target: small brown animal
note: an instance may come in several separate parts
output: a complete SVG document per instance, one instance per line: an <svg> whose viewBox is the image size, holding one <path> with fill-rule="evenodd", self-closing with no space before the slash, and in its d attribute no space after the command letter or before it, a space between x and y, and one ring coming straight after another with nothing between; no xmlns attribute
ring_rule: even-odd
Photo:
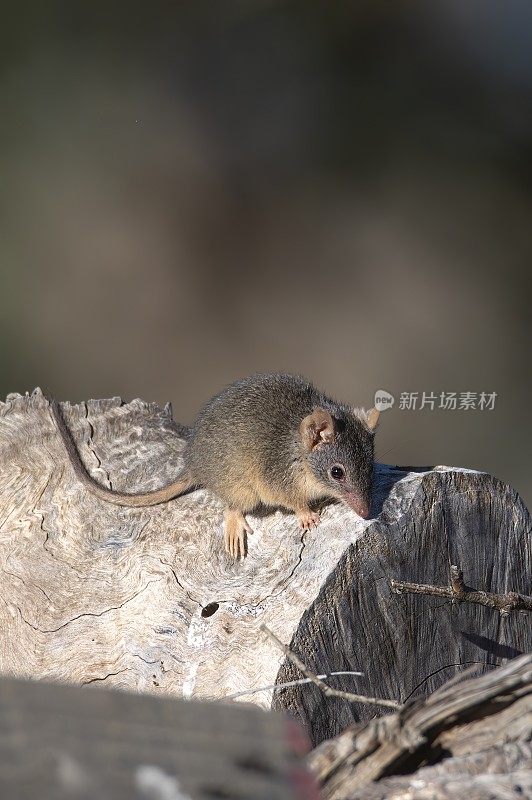
<svg viewBox="0 0 532 800"><path fill-rule="evenodd" d="M246 534L253 533L244 515L260 505L281 506L294 511L303 530L311 528L319 523L319 514L309 508L312 502L322 498L338 498L364 518L370 515L371 489L374 455L374 433L380 413L374 408L367 412L337 402L319 391L307 380L283 374L263 374L236 381L210 400L196 418L185 451L185 469L178 480L157 491L129 494L111 490L99 484L87 473L56 401L52 401L52 411L75 473L86 488L101 499L123 506L143 507L163 503L181 495L194 487L203 487L213 492L225 503L224 537L226 549L235 559L246 554Z"/></svg>

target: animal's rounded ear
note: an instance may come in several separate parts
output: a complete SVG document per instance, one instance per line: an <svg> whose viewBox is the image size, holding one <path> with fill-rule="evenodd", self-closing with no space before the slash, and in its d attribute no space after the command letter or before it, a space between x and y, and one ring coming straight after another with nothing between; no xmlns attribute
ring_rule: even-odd
<svg viewBox="0 0 532 800"><path fill-rule="evenodd" d="M377 426L380 414L380 412L377 408L373 407L373 408L366 412L366 419L368 426L371 430L375 430Z"/></svg>
<svg viewBox="0 0 532 800"><path fill-rule="evenodd" d="M304 448L309 452L313 450L320 445L326 443L333 441L335 434L333 417L329 412L322 408L318 407L310 414L303 419L300 425L300 432Z"/></svg>

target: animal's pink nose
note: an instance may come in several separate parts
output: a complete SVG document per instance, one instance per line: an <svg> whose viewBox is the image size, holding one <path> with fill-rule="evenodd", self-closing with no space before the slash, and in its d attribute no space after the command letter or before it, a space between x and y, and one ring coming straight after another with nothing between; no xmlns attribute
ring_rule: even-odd
<svg viewBox="0 0 532 800"><path fill-rule="evenodd" d="M370 516L370 508L368 503L362 500L356 495L347 495L346 500L347 504L360 516L364 519L368 519Z"/></svg>

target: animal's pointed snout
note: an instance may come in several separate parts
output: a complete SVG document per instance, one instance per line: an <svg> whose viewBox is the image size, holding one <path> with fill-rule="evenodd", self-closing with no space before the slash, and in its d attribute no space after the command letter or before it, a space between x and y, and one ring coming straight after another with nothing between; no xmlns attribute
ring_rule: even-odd
<svg viewBox="0 0 532 800"><path fill-rule="evenodd" d="M369 519L371 511L370 506L368 502L361 499L358 495L354 494L347 494L345 497L345 501L349 507L353 509L356 513L364 519Z"/></svg>

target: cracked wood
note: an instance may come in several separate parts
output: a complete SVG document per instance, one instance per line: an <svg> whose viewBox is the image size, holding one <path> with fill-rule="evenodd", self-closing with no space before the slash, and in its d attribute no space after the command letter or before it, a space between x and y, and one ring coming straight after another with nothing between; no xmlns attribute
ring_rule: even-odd
<svg viewBox="0 0 532 800"><path fill-rule="evenodd" d="M82 490L68 463L46 399L38 389L30 396L11 395L0 406L0 672L16 676L100 684L166 695L219 698L248 690L243 699L269 708L273 691L252 692L259 687L300 677L259 629L263 622L317 674L362 669L363 678L338 677L331 685L345 691L403 702L411 693L428 693L470 661L496 663L531 648L531 628L517 614L503 620L487 608L455 608L451 601L392 594L390 579L444 584L450 563L460 563L467 583L485 591L530 593L530 518L517 493L487 474L443 467L418 471L377 465L373 517L365 522L344 505L326 505L319 527L302 535L294 515L277 510L259 511L249 519L254 529L246 561L236 563L223 551L221 502L202 490L158 506L140 509L113 506ZM121 491L153 490L178 477L187 430L173 421L170 408L114 398L61 407L84 462L94 478ZM317 687L303 685L275 692L274 706L289 710L304 723L314 743L331 736L351 722L367 719L375 710L319 696Z"/></svg>

